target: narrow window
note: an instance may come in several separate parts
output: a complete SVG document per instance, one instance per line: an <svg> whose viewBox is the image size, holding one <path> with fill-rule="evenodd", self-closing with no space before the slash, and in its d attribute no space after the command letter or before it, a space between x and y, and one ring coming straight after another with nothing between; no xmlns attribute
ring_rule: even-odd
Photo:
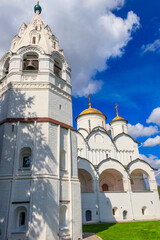
<svg viewBox="0 0 160 240"><path fill-rule="evenodd" d="M21 149L20 158L20 169L30 169L31 165L31 149L27 147L25 147Z"/></svg>
<svg viewBox="0 0 160 240"><path fill-rule="evenodd" d="M127 210L123 211L123 219L126 220L127 218L127 211L125 211Z"/></svg>
<svg viewBox="0 0 160 240"><path fill-rule="evenodd" d="M89 132L91 132L91 124L90 120L88 120L89 128Z"/></svg>
<svg viewBox="0 0 160 240"><path fill-rule="evenodd" d="M89 210L87 210L86 213L86 221L91 221L92 219L92 212Z"/></svg>
<svg viewBox="0 0 160 240"><path fill-rule="evenodd" d="M36 37L33 37L32 40L32 44L36 44Z"/></svg>
<svg viewBox="0 0 160 240"><path fill-rule="evenodd" d="M29 155L25 156L23 158L23 168L30 168L31 158L31 156Z"/></svg>
<svg viewBox="0 0 160 240"><path fill-rule="evenodd" d="M25 212L20 212L19 219L19 226L24 226L25 224Z"/></svg>
<svg viewBox="0 0 160 240"><path fill-rule="evenodd" d="M14 132L14 124L12 124L12 132Z"/></svg>
<svg viewBox="0 0 160 240"><path fill-rule="evenodd" d="M37 27L36 25L35 30L38 30L38 26Z"/></svg>
<svg viewBox="0 0 160 240"><path fill-rule="evenodd" d="M122 132L124 132L124 125L122 125Z"/></svg>
<svg viewBox="0 0 160 240"><path fill-rule="evenodd" d="M115 215L115 209L113 207L112 211L114 217Z"/></svg>
<svg viewBox="0 0 160 240"><path fill-rule="evenodd" d="M130 156L130 161L132 161L132 156Z"/></svg>
<svg viewBox="0 0 160 240"><path fill-rule="evenodd" d="M54 42L54 49L56 49L56 42Z"/></svg>
<svg viewBox="0 0 160 240"><path fill-rule="evenodd" d="M59 105L59 110L62 110L62 105Z"/></svg>

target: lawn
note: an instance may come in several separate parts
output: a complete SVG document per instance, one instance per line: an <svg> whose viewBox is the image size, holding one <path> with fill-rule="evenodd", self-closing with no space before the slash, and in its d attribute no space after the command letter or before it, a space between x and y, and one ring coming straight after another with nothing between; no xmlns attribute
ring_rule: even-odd
<svg viewBox="0 0 160 240"><path fill-rule="evenodd" d="M117 223L107 223L97 224L87 225L83 225L83 232L88 232L95 233L99 236L104 240L160 240L160 221L147 221L143 222L137 222Z"/></svg>

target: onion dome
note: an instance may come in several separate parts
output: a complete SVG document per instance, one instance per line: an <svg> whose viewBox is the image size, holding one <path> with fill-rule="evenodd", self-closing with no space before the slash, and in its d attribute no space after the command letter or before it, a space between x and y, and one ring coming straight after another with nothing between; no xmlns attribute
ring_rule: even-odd
<svg viewBox="0 0 160 240"><path fill-rule="evenodd" d="M127 123L129 122L123 118L119 116L118 111L118 105L115 106L116 110L116 113L117 115L110 123L117 121L125 121Z"/></svg>
<svg viewBox="0 0 160 240"><path fill-rule="evenodd" d="M40 7L39 2L39 0L36 5L34 7L34 12L36 13L38 11L40 15L42 11L41 5Z"/></svg>
<svg viewBox="0 0 160 240"><path fill-rule="evenodd" d="M90 108L86 109L80 113L80 115L76 118L76 122L77 120L77 118L81 116L88 114L96 114L101 115L105 117L106 120L108 118L100 111L96 109L91 107L90 97L90 93L89 95L89 107Z"/></svg>

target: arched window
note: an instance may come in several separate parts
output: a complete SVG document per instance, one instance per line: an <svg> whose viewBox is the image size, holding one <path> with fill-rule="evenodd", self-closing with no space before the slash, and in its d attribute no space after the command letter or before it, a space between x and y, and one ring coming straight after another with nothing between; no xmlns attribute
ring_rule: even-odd
<svg viewBox="0 0 160 240"><path fill-rule="evenodd" d="M62 65L59 59L57 58L55 58L54 61L54 71L55 75L59 76L60 77L61 77Z"/></svg>
<svg viewBox="0 0 160 240"><path fill-rule="evenodd" d="M135 169L131 174L131 184L132 182L131 187L133 192L136 191L134 192L143 191L148 191L150 189L149 176L143 169Z"/></svg>
<svg viewBox="0 0 160 240"><path fill-rule="evenodd" d="M38 55L37 53L26 53L23 57L23 70L28 71L38 71L39 68Z"/></svg>
<svg viewBox="0 0 160 240"><path fill-rule="evenodd" d="M107 189L109 189L107 184L103 184L102 187L102 191L104 192L109 190Z"/></svg>
<svg viewBox="0 0 160 240"><path fill-rule="evenodd" d="M142 215L147 215L147 207L145 206L143 207L142 208Z"/></svg>
<svg viewBox="0 0 160 240"><path fill-rule="evenodd" d="M105 170L104 170L101 174L99 178L99 187L101 192L109 191L114 192L123 192L124 190L123 182L123 178L122 174L118 171L114 169L107 169Z"/></svg>
<svg viewBox="0 0 160 240"><path fill-rule="evenodd" d="M127 211L125 209L123 212L123 220L126 220L127 218Z"/></svg>
<svg viewBox="0 0 160 240"><path fill-rule="evenodd" d="M54 42L54 49L56 49L56 42Z"/></svg>
<svg viewBox="0 0 160 240"><path fill-rule="evenodd" d="M20 168L23 169L30 169L31 165L31 149L27 147L21 149L20 158Z"/></svg>
<svg viewBox="0 0 160 240"><path fill-rule="evenodd" d="M36 44L36 38L35 35L32 39L32 44Z"/></svg>
<svg viewBox="0 0 160 240"><path fill-rule="evenodd" d="M3 70L3 74L6 75L9 73L10 58L11 57L7 58L7 59L4 64Z"/></svg>
<svg viewBox="0 0 160 240"><path fill-rule="evenodd" d="M89 193L93 192L93 181L92 177L86 170L80 169L78 171L78 176L80 181L81 187L81 191L82 193L86 193L91 192Z"/></svg>
<svg viewBox="0 0 160 240"><path fill-rule="evenodd" d="M112 210L113 216L117 216L118 208L116 207L115 206Z"/></svg>
<svg viewBox="0 0 160 240"><path fill-rule="evenodd" d="M86 213L86 221L92 221L92 212L89 210L87 210Z"/></svg>
<svg viewBox="0 0 160 240"><path fill-rule="evenodd" d="M13 232L25 232L27 229L27 211L26 207L22 206L18 207L15 209L13 217L14 217L13 220L13 228L14 226Z"/></svg>
<svg viewBox="0 0 160 240"><path fill-rule="evenodd" d="M20 227L25 225L26 218L26 214L23 210L21 213L20 211L19 218L19 225Z"/></svg>
<svg viewBox="0 0 160 240"><path fill-rule="evenodd" d="M60 208L59 213L59 225L61 230L62 230L67 227L68 220L67 217L68 219L67 213L68 215L67 207L64 205L63 204Z"/></svg>

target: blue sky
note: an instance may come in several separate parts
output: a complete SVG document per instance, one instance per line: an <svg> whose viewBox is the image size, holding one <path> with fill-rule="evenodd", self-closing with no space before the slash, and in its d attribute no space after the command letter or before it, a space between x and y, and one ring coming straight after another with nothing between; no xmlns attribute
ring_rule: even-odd
<svg viewBox="0 0 160 240"><path fill-rule="evenodd" d="M154 109L160 106L160 45L157 44L157 47L153 47L153 51L149 50L144 52L148 44L153 44L156 40L160 39L160 13L159 15L160 3L158 0L153 1L147 0L148 1L128 0L120 10L115 10L114 12L116 16L125 17L128 11L132 10L137 14L140 19L140 26L132 35L132 39L124 49L124 53L122 57L112 58L107 61L108 66L109 66L107 70L100 72L96 72L95 78L104 81L102 89L95 94L91 96L92 106L102 111L107 117L107 123L113 119L116 113L114 107L115 103L119 104L119 115L128 120L130 124L135 125L140 122L144 127L157 126L159 132L160 128L156 123L146 123L146 121ZM156 146L150 147L142 147L139 149L141 154L145 155L150 163L156 168L160 168L160 142ZM88 99L84 97L79 98L73 98L73 110L74 118L85 108L88 106ZM150 136L138 137L135 139L143 143L150 137L155 138L159 134L158 132ZM158 180L158 181L160 185L160 180ZM75 122L74 125L76 127Z"/></svg>
<svg viewBox="0 0 160 240"><path fill-rule="evenodd" d="M87 94L91 92L92 107L96 108L103 112L107 117L107 123L111 121L116 115L114 107L116 102L119 106L119 115L128 120L129 124L129 133L138 141L144 143L145 147L140 148L141 157L150 163L154 167L160 168L160 153L159 149L160 145L160 96L159 92L160 86L160 13L159 15L160 3L158 0L147 0L145 1L133 0L61 0L57 1L49 0L41 0L42 12L41 16L45 23L49 25L54 33L58 38L60 42L60 47L64 49L64 53L72 70L73 100L73 115L74 119L88 106ZM2 56L10 47L14 35L18 33L20 27L23 22L28 24L34 15L33 8L36 2L32 0L21 0L0 0L0 7L1 11L0 18L0 30L1 34L0 43L0 56ZM76 128L76 123L74 120L74 127Z"/></svg>

